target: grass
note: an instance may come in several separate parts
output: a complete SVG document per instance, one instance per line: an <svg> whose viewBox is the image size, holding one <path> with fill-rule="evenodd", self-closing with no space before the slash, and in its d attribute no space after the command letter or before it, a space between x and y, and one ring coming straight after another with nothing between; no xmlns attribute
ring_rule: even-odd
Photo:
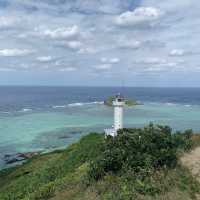
<svg viewBox="0 0 200 200"><path fill-rule="evenodd" d="M199 191L199 184L192 176L189 171L179 164L175 168L169 169L162 169L158 170L149 177L151 185L149 187L136 177L134 173L130 172L119 174L107 173L101 180L90 182L88 179L88 173L91 161L95 160L99 155L105 142L103 134L92 133L82 138L78 143L70 145L66 150L61 150L42 155L36 156L24 164L7 170L0 171L0 200L67 200L65 199L74 200L151 200L191 200L196 198L196 195ZM196 137L200 138L200 137L196 136L192 138L196 141ZM160 191L153 193L150 190ZM200 145L200 142L194 145ZM144 195L142 191L146 191Z"/></svg>
<svg viewBox="0 0 200 200"><path fill-rule="evenodd" d="M81 139L78 143L72 145L65 150L51 153L35 157L31 159L26 163L13 169L5 170L0 173L0 200L9 200L14 199L18 200L27 199L48 199L54 193L56 189L60 188L68 182L76 182L77 177L81 176L77 176L78 170L82 165L88 162L98 154L98 149L103 141L103 135L95 134L91 134ZM80 173L84 173L81 170Z"/></svg>
<svg viewBox="0 0 200 200"><path fill-rule="evenodd" d="M163 199L170 200L190 200L195 199L195 195L198 184L186 169L178 167L176 169L165 172L160 172L155 175L154 179L155 183L155 187L159 188L162 191L157 195L144 195L137 192L135 190L132 186L131 182L126 182L125 177L121 177L114 175L107 175L104 179L93 184L86 188L82 185L78 184L74 187L67 187L60 191L56 193L54 197L50 200L63 200L65 199L76 200L130 200L134 199L141 200L165 200ZM142 186L138 183L140 188Z"/></svg>

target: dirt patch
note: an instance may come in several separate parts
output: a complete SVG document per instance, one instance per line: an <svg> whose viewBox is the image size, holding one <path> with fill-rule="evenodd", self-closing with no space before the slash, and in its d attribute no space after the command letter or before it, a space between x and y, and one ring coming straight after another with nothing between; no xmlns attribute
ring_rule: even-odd
<svg viewBox="0 0 200 200"><path fill-rule="evenodd" d="M199 182L200 180L200 147L199 147L195 149L191 152L186 154L181 158L181 163L182 161L183 166L187 167L191 172L198 180Z"/></svg>

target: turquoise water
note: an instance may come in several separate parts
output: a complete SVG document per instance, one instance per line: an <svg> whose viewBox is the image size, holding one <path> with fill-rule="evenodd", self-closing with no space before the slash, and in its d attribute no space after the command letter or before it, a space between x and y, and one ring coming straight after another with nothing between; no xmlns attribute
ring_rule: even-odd
<svg viewBox="0 0 200 200"><path fill-rule="evenodd" d="M89 106L85 105L72 108L55 109L55 111L49 112L34 112L30 111L22 115L12 116L8 115L0 118L0 131L1 135L0 148L4 154L42 150L49 150L66 146L71 143L79 139L83 135L91 131L96 131L103 132L103 128L111 127L113 119L113 109L99 104ZM151 104L146 104L134 107L135 108L126 108L124 114L124 124L128 127L139 127L149 123L149 122L153 122L165 125L169 125L175 129L173 130L182 130L192 128L196 131L200 131L200 126L199 122L200 116L200 106L193 106L169 104L159 104L153 103ZM1 167L5 167L5 163L0 161Z"/></svg>
<svg viewBox="0 0 200 200"><path fill-rule="evenodd" d="M111 93L108 89L107 93L105 89L100 92L95 93L90 91L88 94L84 91L79 89L75 92L72 90L75 94L69 97L69 93L65 96L56 97L54 90L50 90L51 96L44 94L45 88L42 93L40 92L36 100L37 95L32 90L31 95L27 93L30 89L26 89L26 95L23 98L17 94L13 97L13 90L10 94L6 96L5 100L0 99L0 168L10 167L5 163L4 156L8 154L15 154L20 152L41 151L50 151L58 148L62 148L76 141L82 136L93 131L103 132L104 128L110 128L113 123L113 108L104 106L102 101L104 97L99 94ZM173 96L168 90L168 93L159 91L151 97L149 91L139 90L132 95L138 98L144 104L130 108L125 108L124 115L124 123L125 127L141 127L151 122L162 124L171 126L174 130L183 130L192 128L195 132L200 132L200 105L197 104L198 100L198 96L191 99L183 98L185 91L178 94L172 90ZM59 94L63 94L62 90ZM198 93L194 92L195 96Z"/></svg>

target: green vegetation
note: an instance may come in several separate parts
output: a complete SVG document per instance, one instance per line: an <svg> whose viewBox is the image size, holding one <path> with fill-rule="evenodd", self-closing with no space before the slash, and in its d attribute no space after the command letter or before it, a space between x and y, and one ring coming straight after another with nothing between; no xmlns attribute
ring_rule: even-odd
<svg viewBox="0 0 200 200"><path fill-rule="evenodd" d="M54 151L52 153L36 156L23 165L0 172L0 200L44 200L48 199L55 200L133 200L188 200L195 199L196 195L199 191L199 184L192 176L189 171L179 164L179 157L182 153L191 149L193 145L193 135L191 131L187 131L182 133L173 134L169 127L155 126L151 124L143 129L126 129L120 130L118 136L114 138L111 137L105 138L103 134L92 133L84 137L77 143L71 145L65 150Z"/></svg>
<svg viewBox="0 0 200 200"><path fill-rule="evenodd" d="M138 102L132 99L126 99L125 101L125 105L129 107L136 106L136 105L140 105ZM109 97L104 101L104 104L108 106L112 106L113 100L116 98L113 96Z"/></svg>
<svg viewBox="0 0 200 200"><path fill-rule="evenodd" d="M104 145L104 149L95 161L93 161L91 165L90 176L96 180L102 177L108 173L125 173L130 170L135 174L139 174L141 177L141 172L144 173L144 177L148 176L148 173L155 172L155 170L163 168L174 168L177 164L177 153L178 151L187 149L188 150L192 148L191 139L192 131L187 131L183 133L179 133L173 134L169 127L157 126L156 127L152 124L151 124L143 129L125 129L118 131L118 135L115 137L108 137Z"/></svg>

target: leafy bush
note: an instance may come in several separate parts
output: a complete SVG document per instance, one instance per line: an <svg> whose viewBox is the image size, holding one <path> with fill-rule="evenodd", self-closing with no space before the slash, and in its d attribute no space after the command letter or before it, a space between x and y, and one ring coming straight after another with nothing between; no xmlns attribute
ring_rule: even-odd
<svg viewBox="0 0 200 200"><path fill-rule="evenodd" d="M187 151L191 150L191 149L194 145L193 140L192 142L193 135L194 135L192 130L186 130L184 133L178 132L177 131L174 135L174 140L176 144L179 148L181 150Z"/></svg>
<svg viewBox="0 0 200 200"><path fill-rule="evenodd" d="M146 176L152 171L156 169L167 168L172 168L176 166L177 162L177 152L181 149L185 150L185 149L189 150L191 147L191 139L192 133L191 131L187 131L183 133L178 132L177 134L173 134L171 128L167 126L155 126L152 124L143 128L127 129L123 129L118 131L118 135L115 137L107 137L104 146L103 150L97 158L91 163L89 173L89 177L92 179L97 180L103 177L105 174L110 173L116 174L121 172L123 173L131 169L135 173L142 174Z"/></svg>

